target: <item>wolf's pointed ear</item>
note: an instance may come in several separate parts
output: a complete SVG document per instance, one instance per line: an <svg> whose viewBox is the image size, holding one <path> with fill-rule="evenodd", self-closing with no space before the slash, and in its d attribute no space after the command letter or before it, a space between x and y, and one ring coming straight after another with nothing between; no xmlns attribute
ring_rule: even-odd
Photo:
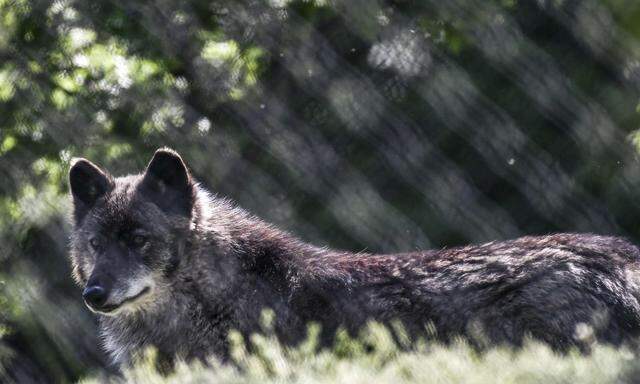
<svg viewBox="0 0 640 384"><path fill-rule="evenodd" d="M166 148L162 148L157 150L147 167L140 187L141 192L149 198L165 212L190 216L194 198L194 188L193 181L186 166L180 156L173 150Z"/></svg>
<svg viewBox="0 0 640 384"><path fill-rule="evenodd" d="M112 189L112 182L111 177L97 166L88 160L82 158L72 159L71 166L69 172L69 182L74 205L74 217L77 224L93 206L99 198Z"/></svg>

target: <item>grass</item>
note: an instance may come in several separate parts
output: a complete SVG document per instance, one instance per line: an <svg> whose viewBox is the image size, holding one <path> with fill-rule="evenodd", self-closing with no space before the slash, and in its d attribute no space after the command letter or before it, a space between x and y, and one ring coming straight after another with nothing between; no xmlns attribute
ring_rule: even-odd
<svg viewBox="0 0 640 384"><path fill-rule="evenodd" d="M230 334L233 364L222 364L211 358L209 366L199 363L179 363L173 373L163 377L154 367L154 351L148 351L134 367L125 371L123 377L113 378L97 377L86 379L83 383L121 382L157 384L180 383L341 383L357 384L386 383L392 384L413 383L475 383L479 384L510 383L598 383L634 383L640 381L640 365L633 351L595 344L589 356L574 352L563 355L556 354L544 345L531 341L518 351L505 348L498 348L479 353L461 341L448 346L421 342L409 351L400 348L386 328L372 323L360 338L352 339L344 333L340 334L334 347L329 350L317 350L318 327L310 326L308 341L294 349L283 348L273 336L254 335L249 342L253 347L250 352L245 348L246 344L239 334Z"/></svg>

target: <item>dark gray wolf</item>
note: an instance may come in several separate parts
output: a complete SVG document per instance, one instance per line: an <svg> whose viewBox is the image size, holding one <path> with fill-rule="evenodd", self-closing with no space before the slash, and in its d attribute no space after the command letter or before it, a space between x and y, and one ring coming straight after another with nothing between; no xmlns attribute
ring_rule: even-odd
<svg viewBox="0 0 640 384"><path fill-rule="evenodd" d="M261 330L260 312L267 307L275 312L274 332L285 344L294 344L304 338L309 321L322 325L321 341L328 345L339 327L355 333L370 320L382 322L400 321L411 335L425 334L425 325L431 324L437 338L446 342L457 336L478 341L477 329L487 343L519 346L528 335L562 351L572 347L587 348L587 338L617 345L633 341L640 331L640 307L638 300L640 257L638 247L620 238L581 234L560 234L440 250L381 255L335 251L309 245L211 194L196 183L179 155L170 149L159 149L142 174L114 178L86 159L75 159L69 173L74 208L70 255L75 279L84 288L83 297L88 307L98 315L105 348L117 363L127 362L145 346L155 346L162 357L192 359L215 355L225 360L228 355L228 330L235 329L246 335ZM581 329L592 329L590 337L583 337Z"/></svg>

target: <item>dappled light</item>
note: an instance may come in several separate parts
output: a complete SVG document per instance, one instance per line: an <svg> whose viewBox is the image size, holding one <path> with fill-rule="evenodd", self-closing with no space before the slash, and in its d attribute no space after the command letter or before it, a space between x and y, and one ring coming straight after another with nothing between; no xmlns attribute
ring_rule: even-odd
<svg viewBox="0 0 640 384"><path fill-rule="evenodd" d="M197 181L219 196L226 197L257 216L313 244L356 252L393 253L510 239L518 236L559 232L583 232L621 236L640 244L640 4L633 1L472 0L430 1L288 1L152 1L0 0L0 381L23 382L97 380L117 372L102 347L95 317L84 305L68 261L71 209L67 172L74 158L83 156L119 176L141 171L157 148L166 146L179 151ZM480 359L469 345L427 347L404 355L393 345L390 353L340 355L340 345L322 354L281 350L275 342L264 355L251 355L237 366L219 368L220 377L203 367L180 366L171 381L183 382L179 375L188 374L191 381L238 382L243 365L250 372L243 382L355 382L357 376L382 382L459 382L519 382L530 373L532 382L558 372L559 381L585 376L590 364L603 364L592 382L633 382L639 371L629 352L598 345L591 357L564 356L560 361L544 346L528 343L522 356L498 349ZM148 360L124 375L133 382L148 375L150 382L164 382ZM374 358L389 359L367 372ZM468 377L468 370L477 370L478 378Z"/></svg>

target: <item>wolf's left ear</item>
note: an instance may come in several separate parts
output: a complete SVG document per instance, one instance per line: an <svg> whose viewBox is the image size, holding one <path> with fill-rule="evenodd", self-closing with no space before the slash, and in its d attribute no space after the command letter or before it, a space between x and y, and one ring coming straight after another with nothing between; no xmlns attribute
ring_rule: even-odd
<svg viewBox="0 0 640 384"><path fill-rule="evenodd" d="M162 148L157 150L147 167L142 181L140 187L141 192L149 198L165 212L190 216L191 211L194 199L194 184L187 168L180 156L173 150L166 148Z"/></svg>

